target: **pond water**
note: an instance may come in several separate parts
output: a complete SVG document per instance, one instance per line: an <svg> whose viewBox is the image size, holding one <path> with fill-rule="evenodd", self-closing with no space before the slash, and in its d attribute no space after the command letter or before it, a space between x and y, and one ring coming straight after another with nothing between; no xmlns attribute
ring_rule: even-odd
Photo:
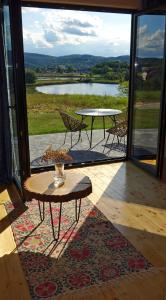
<svg viewBox="0 0 166 300"><path fill-rule="evenodd" d="M90 83L72 83L70 84L61 84L47 85L36 87L36 90L39 92L47 94L73 94L92 95L97 95L106 96L104 95L111 96L116 96L121 95L121 94L118 87L120 86L117 84L110 84Z"/></svg>

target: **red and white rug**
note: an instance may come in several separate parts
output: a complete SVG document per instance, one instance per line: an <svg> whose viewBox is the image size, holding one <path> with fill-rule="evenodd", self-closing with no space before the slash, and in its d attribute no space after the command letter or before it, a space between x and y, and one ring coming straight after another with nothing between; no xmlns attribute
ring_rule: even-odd
<svg viewBox="0 0 166 300"><path fill-rule="evenodd" d="M152 266L135 248L91 202L87 199L83 199L79 224L71 226L75 217L75 201L63 204L60 239L58 243L53 241L49 210L48 204L45 207L45 220L40 224L39 212L37 201L33 200L27 204L27 210L24 212L22 206L15 207L10 203L5 204L8 213L13 210L11 224L12 228L22 266L28 283L32 299L38 300L47 299L52 300L58 298L58 295L74 293L79 290L82 291L93 286L107 284L117 281L123 277L127 276L131 277L150 270ZM58 222L59 204L53 204L54 224L56 229ZM19 213L22 209L22 214Z"/></svg>

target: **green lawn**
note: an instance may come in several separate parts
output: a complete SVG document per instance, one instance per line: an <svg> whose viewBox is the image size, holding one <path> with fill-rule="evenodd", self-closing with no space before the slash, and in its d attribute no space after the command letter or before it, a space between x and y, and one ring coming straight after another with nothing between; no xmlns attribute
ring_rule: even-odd
<svg viewBox="0 0 166 300"><path fill-rule="evenodd" d="M137 130L138 129L158 128L160 110L158 109L154 109L148 108L150 109L137 109L135 112L135 122L134 126Z"/></svg>
<svg viewBox="0 0 166 300"><path fill-rule="evenodd" d="M152 102L150 103L158 102L156 103L160 102L160 100L161 92L159 90L155 91L157 90L152 91L154 90L148 90L140 91L142 90L137 90L136 93L136 100L139 101L146 103Z"/></svg>
<svg viewBox="0 0 166 300"><path fill-rule="evenodd" d="M75 111L85 108L114 108L122 110L126 110L128 98L126 97L98 96L96 95L48 95L35 91L35 87L29 86L27 89L27 96L28 116L29 134L31 135L61 132L65 130L64 126L59 114L56 110L59 109L64 111L78 118L80 117L75 115ZM94 124L94 129L102 128L102 118L97 118ZM106 126L111 128L111 121L108 117L106 120ZM86 123L89 124L90 129L90 118L86 118Z"/></svg>
<svg viewBox="0 0 166 300"><path fill-rule="evenodd" d="M95 95L68 95L70 94L62 95L47 95L36 91L34 86L28 86L27 89L28 121L30 135L43 134L59 132L63 132L65 128L57 110L58 109L62 110L80 119L82 119L74 113L76 111L85 108L112 108L119 109L123 111L127 108L128 98L126 97L101 96ZM158 128L159 113L159 109L151 105L143 109L141 107L136 110L135 128ZM149 93L138 93L137 97L141 99L145 99L150 105L149 101L153 103L158 100L158 92L154 93L153 92ZM102 118L96 118L94 125L94 128L97 129L103 128ZM106 127L111 127L112 125L110 118L106 118ZM90 118L86 118L85 122L89 125L90 130ZM149 95L151 100L149 100Z"/></svg>

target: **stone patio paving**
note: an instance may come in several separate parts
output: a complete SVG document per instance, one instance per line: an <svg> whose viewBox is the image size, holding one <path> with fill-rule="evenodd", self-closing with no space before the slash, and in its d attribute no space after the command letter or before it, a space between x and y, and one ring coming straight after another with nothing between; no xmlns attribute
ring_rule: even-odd
<svg viewBox="0 0 166 300"><path fill-rule="evenodd" d="M104 138L103 128L99 130L94 130L93 135L92 146L90 150L89 145L89 141L85 132L82 130L82 138L78 143L74 145L78 139L78 133L73 134L73 146L71 149L71 144L70 133L67 133L66 142L64 142L65 133L60 133L48 134L29 136L30 151L30 155L31 167L36 167L43 166L47 164L41 161L41 157L45 149L51 144L54 149L65 148L70 149L70 153L73 158L73 163L84 163L91 162L100 161L113 158L120 158L125 157L126 153L126 148L124 145L124 139L121 142L119 146L117 143L116 137L112 146L112 141L113 137L111 134L107 144L104 148L108 133L106 133L106 137ZM90 138L90 131L88 131L88 135Z"/></svg>

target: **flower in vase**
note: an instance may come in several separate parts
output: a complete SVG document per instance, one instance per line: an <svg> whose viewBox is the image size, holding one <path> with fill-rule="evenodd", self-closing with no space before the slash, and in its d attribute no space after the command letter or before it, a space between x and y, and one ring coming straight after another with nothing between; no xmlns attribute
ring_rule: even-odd
<svg viewBox="0 0 166 300"><path fill-rule="evenodd" d="M71 161L73 160L72 156L68 154L68 150L66 149L62 149L56 150L52 149L52 145L50 145L45 151L42 157L42 160L46 161L51 160L55 163L57 164L58 163L65 163L65 161Z"/></svg>

